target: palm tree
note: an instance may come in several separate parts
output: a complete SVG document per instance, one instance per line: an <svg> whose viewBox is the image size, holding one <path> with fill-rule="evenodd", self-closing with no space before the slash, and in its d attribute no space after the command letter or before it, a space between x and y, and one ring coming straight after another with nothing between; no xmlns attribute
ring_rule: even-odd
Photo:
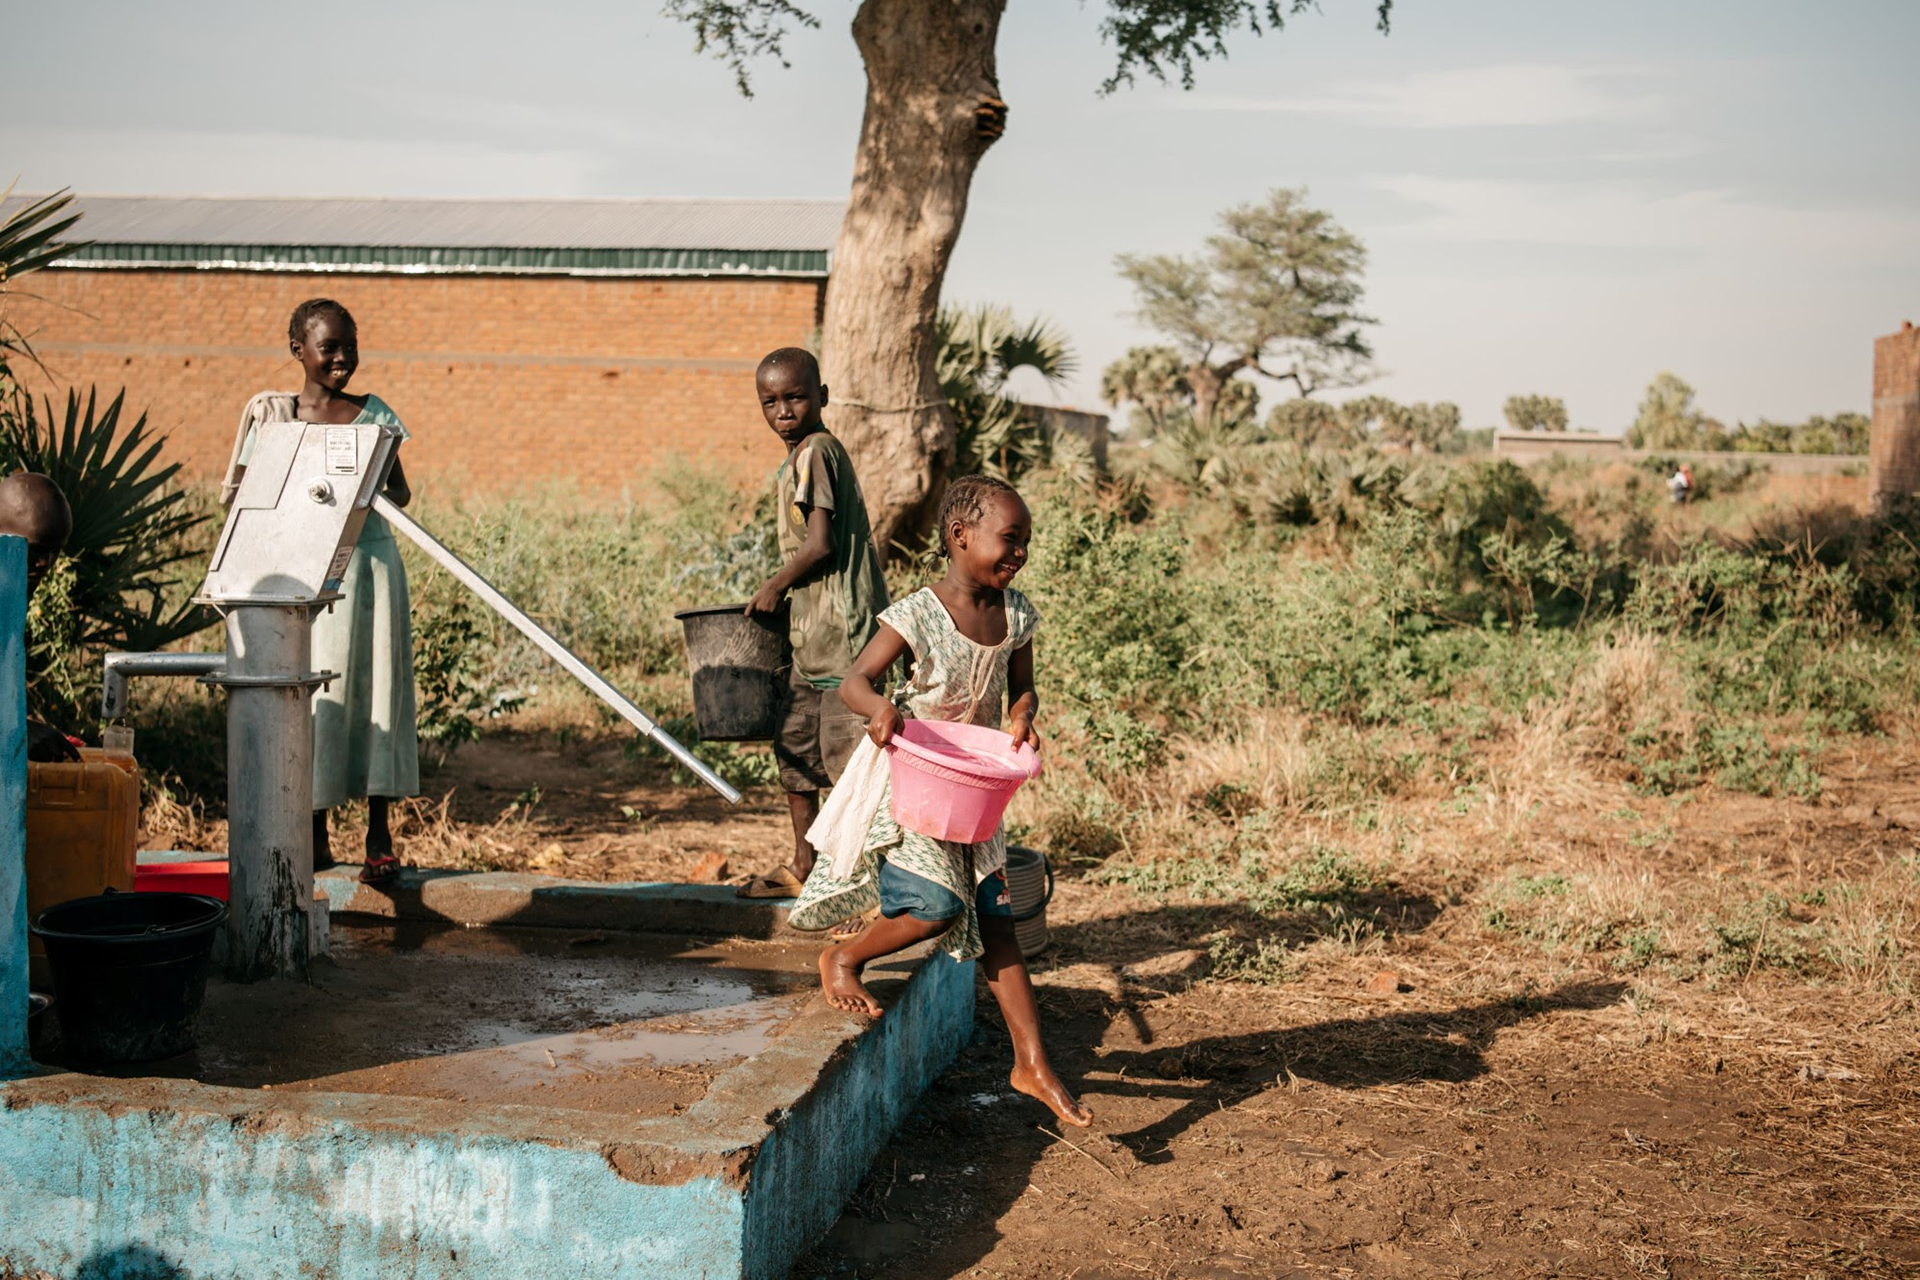
<svg viewBox="0 0 1920 1280"><path fill-rule="evenodd" d="M80 220L80 213L65 214L73 198L68 190L25 202L10 209L12 184L0 193L0 391L12 394L10 360L17 356L38 363L27 337L6 314L6 298L22 277L83 246L60 238Z"/></svg>
<svg viewBox="0 0 1920 1280"><path fill-rule="evenodd" d="M1009 308L992 305L942 306L937 319L937 370L942 390L956 416L958 427L953 475L983 472L1013 481L1036 465L1053 460L1054 443L1043 421L1005 393L1007 383L1015 371L1029 368L1056 387L1077 367L1067 336L1043 319L1019 323Z"/></svg>

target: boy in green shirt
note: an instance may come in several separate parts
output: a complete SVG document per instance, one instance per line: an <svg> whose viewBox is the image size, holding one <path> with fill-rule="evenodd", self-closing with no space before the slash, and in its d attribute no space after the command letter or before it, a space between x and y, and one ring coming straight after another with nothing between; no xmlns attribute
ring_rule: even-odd
<svg viewBox="0 0 1920 1280"><path fill-rule="evenodd" d="M756 388L764 417L790 451L776 478L776 516L779 544L786 561L746 606L747 613L774 613L788 597L792 666L775 751L793 825L795 848L792 865L755 878L738 891L743 897L796 897L814 862L814 851L805 834L819 812L819 793L836 782L866 726L836 695L843 676L877 629L877 614L890 603L861 491L847 449L824 429L820 417L829 397L814 356L801 348L782 348L767 355L757 368Z"/></svg>

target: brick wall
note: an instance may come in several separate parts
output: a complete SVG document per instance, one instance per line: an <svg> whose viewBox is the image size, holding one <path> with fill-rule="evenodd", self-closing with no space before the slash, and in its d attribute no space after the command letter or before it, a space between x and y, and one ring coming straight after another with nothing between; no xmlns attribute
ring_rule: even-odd
<svg viewBox="0 0 1920 1280"><path fill-rule="evenodd" d="M13 295L11 312L55 375L31 384L36 392L97 384L107 396L124 384L130 405L170 438L168 451L196 479L216 479L225 467L237 418L248 397L262 389L297 390L303 377L285 347L291 308L310 296L330 296L349 308L359 325L362 363L351 388L388 400L415 436L404 454L410 479L423 492L440 483L478 492L524 482L572 481L595 496L615 497L677 454L749 485L761 483L780 462L781 448L759 415L750 378L767 350L805 342L817 325L824 281L803 279L350 275L207 271L49 269L32 280L39 302Z"/></svg>
<svg viewBox="0 0 1920 1280"><path fill-rule="evenodd" d="M1870 446L1870 491L1876 506L1883 506L1889 499L1920 493L1920 332L1909 321L1897 332L1875 340L1873 411Z"/></svg>

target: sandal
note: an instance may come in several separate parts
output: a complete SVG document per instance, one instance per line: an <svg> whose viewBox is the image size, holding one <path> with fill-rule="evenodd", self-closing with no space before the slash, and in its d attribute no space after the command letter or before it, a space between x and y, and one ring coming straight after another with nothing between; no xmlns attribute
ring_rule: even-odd
<svg viewBox="0 0 1920 1280"><path fill-rule="evenodd" d="M395 879L400 871L400 863L396 856L389 855L369 855L359 877L359 882L370 885L377 885L387 883Z"/></svg>
<svg viewBox="0 0 1920 1280"><path fill-rule="evenodd" d="M856 916L843 921L831 927L828 931L829 940L836 943L846 941L858 936L872 923L880 918L880 909L876 906Z"/></svg>
<svg viewBox="0 0 1920 1280"><path fill-rule="evenodd" d="M790 868L783 866L751 879L736 889L736 897L748 899L785 899L797 897L804 885Z"/></svg>

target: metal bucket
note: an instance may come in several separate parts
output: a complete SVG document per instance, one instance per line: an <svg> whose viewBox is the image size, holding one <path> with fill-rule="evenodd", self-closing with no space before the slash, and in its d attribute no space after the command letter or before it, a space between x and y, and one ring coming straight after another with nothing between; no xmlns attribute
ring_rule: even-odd
<svg viewBox="0 0 1920 1280"><path fill-rule="evenodd" d="M1023 846L1010 846L1007 851L1006 873L1016 934L1024 956L1030 958L1042 952L1051 942L1045 911L1055 889L1051 866L1043 853Z"/></svg>
<svg viewBox="0 0 1920 1280"><path fill-rule="evenodd" d="M786 603L774 614L745 615L743 604L684 610L673 615L682 622L692 680L694 711L700 737L708 741L771 741L776 735L790 652Z"/></svg>

